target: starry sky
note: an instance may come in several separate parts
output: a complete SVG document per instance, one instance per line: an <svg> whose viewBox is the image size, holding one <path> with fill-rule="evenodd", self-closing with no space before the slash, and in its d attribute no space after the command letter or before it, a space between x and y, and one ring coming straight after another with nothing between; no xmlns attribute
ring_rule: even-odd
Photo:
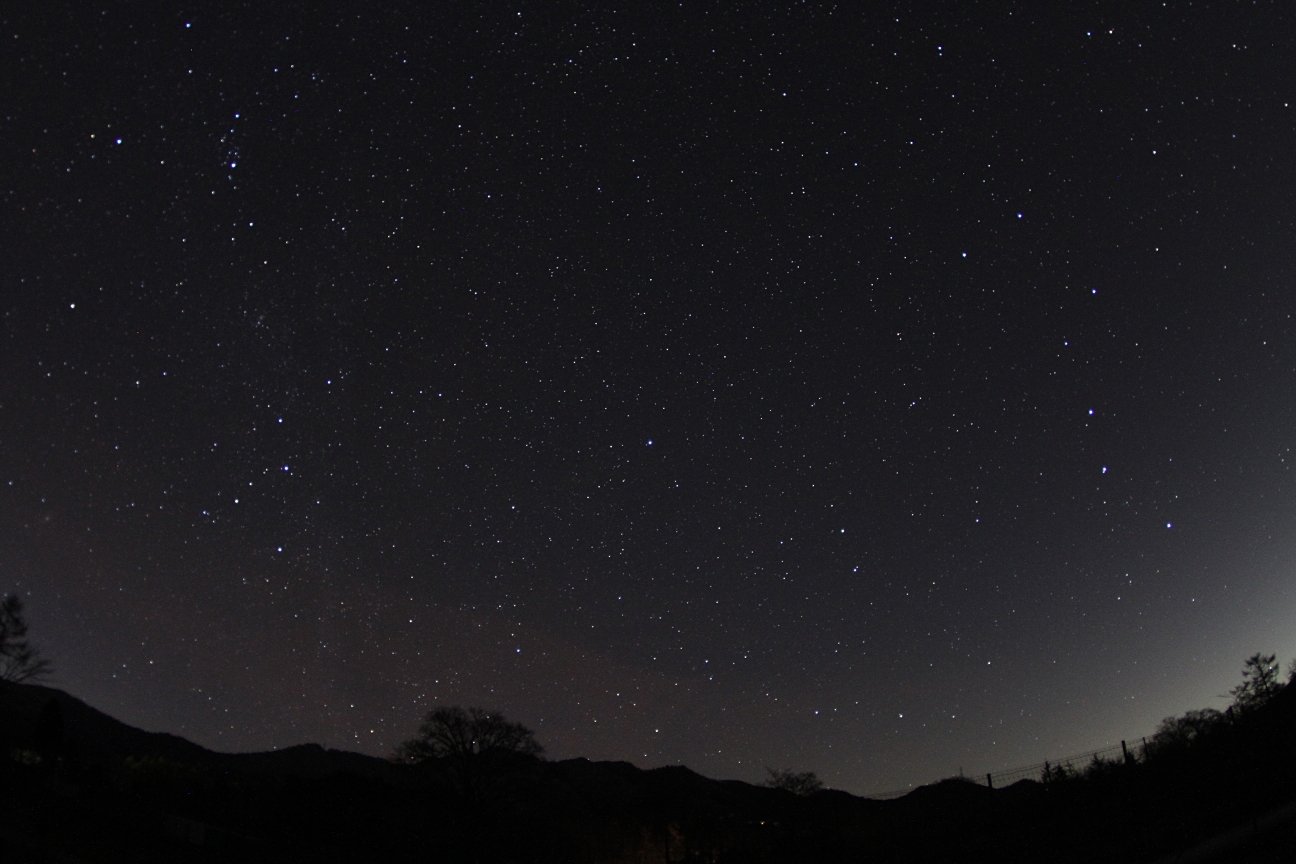
<svg viewBox="0 0 1296 864"><path fill-rule="evenodd" d="M311 741L386 756L434 704L490 705L534 728L551 756L687 765L710 776L758 780L767 766L816 771L829 785L863 793L1039 761L1150 734L1160 717L1223 702L1250 652L1296 653L1295 331L1296 17L1284 3L473 3L205 4L165 11L122 2L9 5L0 20L0 585L24 596L34 639L58 670L53 683L127 722L225 750L259 750Z"/></svg>

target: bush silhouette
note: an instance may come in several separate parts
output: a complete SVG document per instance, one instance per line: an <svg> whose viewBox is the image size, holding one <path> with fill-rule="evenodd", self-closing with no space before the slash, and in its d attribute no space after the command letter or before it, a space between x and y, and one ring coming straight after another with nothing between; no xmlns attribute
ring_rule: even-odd
<svg viewBox="0 0 1296 864"><path fill-rule="evenodd" d="M1225 715L1214 709L1206 708L1189 711L1179 717L1168 717L1162 720L1150 742L1153 752L1162 752L1185 749L1203 741L1225 722Z"/></svg>

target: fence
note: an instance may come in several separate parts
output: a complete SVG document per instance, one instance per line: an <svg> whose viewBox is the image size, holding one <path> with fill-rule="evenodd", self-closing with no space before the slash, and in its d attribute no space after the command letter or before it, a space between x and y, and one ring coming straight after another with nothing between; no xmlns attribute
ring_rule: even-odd
<svg viewBox="0 0 1296 864"><path fill-rule="evenodd" d="M1023 779L1042 780L1048 777L1066 774L1079 774L1095 762L1119 763L1142 760L1148 739L1144 738L1133 746L1128 746L1124 740L1119 744L1040 763L973 776L960 775L963 779L993 788L1002 788ZM876 800L888 800L904 796L914 789L910 789L871 793L861 797Z"/></svg>

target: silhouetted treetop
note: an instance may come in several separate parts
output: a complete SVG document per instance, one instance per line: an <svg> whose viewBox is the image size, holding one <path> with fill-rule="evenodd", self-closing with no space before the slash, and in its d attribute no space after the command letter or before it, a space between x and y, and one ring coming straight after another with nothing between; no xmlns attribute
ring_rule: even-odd
<svg viewBox="0 0 1296 864"><path fill-rule="evenodd" d="M1168 717L1162 720L1153 736L1151 742L1155 749L1181 748L1193 745L1203 740L1224 722L1224 715L1216 709L1206 708L1191 710L1179 717Z"/></svg>
<svg viewBox="0 0 1296 864"><path fill-rule="evenodd" d="M52 673L52 667L26 639L27 629L21 599L15 595L6 595L0 603L0 682L18 683L44 679Z"/></svg>
<svg viewBox="0 0 1296 864"><path fill-rule="evenodd" d="M544 752L530 729L520 723L508 721L500 713L476 707L445 706L437 708L429 713L419 728L419 737L400 744L395 755L398 760L413 763L434 759L448 758L452 760L482 755L505 754L539 756Z"/></svg>
<svg viewBox="0 0 1296 864"><path fill-rule="evenodd" d="M789 770L766 768L768 776L762 785L771 788L783 789L797 795L805 796L810 795L824 788L824 784L820 781L815 772L796 772Z"/></svg>
<svg viewBox="0 0 1296 864"><path fill-rule="evenodd" d="M412 764L431 763L438 766L454 793L469 803L479 804L511 794L526 771L526 765L542 754L543 749L530 729L520 723L509 721L500 713L476 707L442 706L431 711L420 725L418 736L399 745L393 756L395 760Z"/></svg>
<svg viewBox="0 0 1296 864"><path fill-rule="evenodd" d="M1265 655L1258 652L1247 659L1244 665L1242 683L1232 689L1230 693L1234 698L1234 705L1241 710L1250 710L1262 706L1275 696L1281 688L1279 681L1279 667L1274 654Z"/></svg>

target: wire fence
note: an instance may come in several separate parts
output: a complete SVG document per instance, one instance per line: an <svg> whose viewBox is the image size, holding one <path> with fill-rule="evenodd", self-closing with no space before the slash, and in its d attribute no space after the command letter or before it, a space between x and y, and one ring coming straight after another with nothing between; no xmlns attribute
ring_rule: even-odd
<svg viewBox="0 0 1296 864"><path fill-rule="evenodd" d="M1133 745L1128 747L1126 742L1053 760L979 775L958 775L961 779L992 788L1002 788L1024 779L1044 781L1069 775L1081 774L1092 765L1104 763L1118 764L1142 760L1147 746L1147 739L1143 738ZM861 797L875 800L888 800L901 797L913 791L915 787L905 789L871 793Z"/></svg>

